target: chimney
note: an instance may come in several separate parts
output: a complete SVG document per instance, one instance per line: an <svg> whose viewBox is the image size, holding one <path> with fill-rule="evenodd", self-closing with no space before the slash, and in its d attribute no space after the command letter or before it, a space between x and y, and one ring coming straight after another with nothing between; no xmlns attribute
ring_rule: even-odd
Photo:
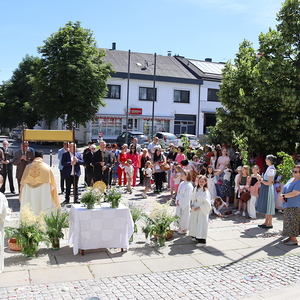
<svg viewBox="0 0 300 300"><path fill-rule="evenodd" d="M212 62L212 58L205 58L205 61L208 62Z"/></svg>
<svg viewBox="0 0 300 300"><path fill-rule="evenodd" d="M167 56L170 57L171 57L171 55L172 51L166 51L168 52Z"/></svg>
<svg viewBox="0 0 300 300"><path fill-rule="evenodd" d="M114 41L112 44L112 49L110 50L116 50L116 43Z"/></svg>

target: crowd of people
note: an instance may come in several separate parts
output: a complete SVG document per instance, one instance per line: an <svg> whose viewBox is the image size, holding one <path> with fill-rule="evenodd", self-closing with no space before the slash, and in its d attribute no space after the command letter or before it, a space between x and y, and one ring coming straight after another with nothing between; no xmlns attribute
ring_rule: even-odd
<svg viewBox="0 0 300 300"><path fill-rule="evenodd" d="M261 155L251 160L253 166L242 165L242 159L239 152L224 143L214 147L206 146L200 150L175 146L170 144L168 149L163 149L159 143L158 139L154 138L147 148L142 148L138 143L138 139L133 139L130 145L125 144L120 147L100 140L99 147L91 142L82 154L77 151L74 143L64 142L62 148L58 152L60 175L60 192L66 196L61 206L70 203L71 188L73 184L74 203L79 203L78 192L78 183L81 172L81 165L84 165L84 180L87 186L92 186L94 182L103 181L108 188L114 185L124 187L126 192L131 193L133 188L137 185L144 186L141 198L147 198L150 192L159 194L165 189L176 206L176 214L180 217L178 234L188 234L196 241L199 248L206 244L209 215L214 214L219 217L223 217L232 213L237 216L247 217L255 219L257 212L265 215L265 221L258 227L266 229L273 228L272 220L276 209L280 212L284 212L283 235L289 237L284 242L288 245L297 245L297 238L300 226L300 165L296 160L292 179L284 186L276 172L276 157L268 154L264 160ZM43 154L29 147L28 141L22 142L18 151L14 152L8 147L8 142L3 140L3 146L0 150L0 157L3 180L1 191L5 193L5 181L8 177L11 192L15 193L12 177L12 166L16 165L16 173L19 189L24 191L20 194L21 204L27 202L26 197L31 200L33 193L39 192L44 195L49 190L48 206L54 205L61 207L55 194L56 190L51 171L42 160ZM43 207L36 210L44 210Z"/></svg>
<svg viewBox="0 0 300 300"><path fill-rule="evenodd" d="M206 243L209 215L214 214L223 218L227 213L255 219L257 212L265 215L264 223L258 224L260 228L269 229L273 228L272 220L276 209L281 213L286 207L288 212L284 217L284 229L283 234L289 237L284 242L288 245L297 245L296 238L299 234L288 220L300 219L300 189L296 183L285 186L280 181L280 176L276 175L276 156L267 154L265 160L261 155L251 159L252 166L242 164L242 157L236 149L224 143L215 147L205 146L203 150L196 150L189 146L186 152L183 146L176 147L170 143L168 150L162 148L157 138L152 141L147 148L143 148L138 144L138 140L134 139L130 145L124 144L120 148L115 144L106 144L104 141L100 142L100 149L95 151L96 147L92 142L83 154L86 181L90 186L97 180L103 180L108 186L115 185L126 187L126 191L130 193L137 184L144 187L141 197L146 198L149 192L160 194L163 189L169 190L171 198L176 206L176 214L180 217L178 233L183 234L187 233L197 242L196 246L203 247ZM298 165L294 171L294 178L298 173ZM291 201L285 202L288 197Z"/></svg>

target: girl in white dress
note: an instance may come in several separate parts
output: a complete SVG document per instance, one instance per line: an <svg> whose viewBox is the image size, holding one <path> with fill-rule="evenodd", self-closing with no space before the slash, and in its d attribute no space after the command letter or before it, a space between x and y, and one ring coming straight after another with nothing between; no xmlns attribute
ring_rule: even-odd
<svg viewBox="0 0 300 300"><path fill-rule="evenodd" d="M182 170L182 172L181 177L182 181L179 186L178 191L176 198L176 215L180 217L178 233L181 234L185 234L187 231L189 227L190 209L190 203L193 190L193 185L192 185L190 172L186 170Z"/></svg>
<svg viewBox="0 0 300 300"><path fill-rule="evenodd" d="M216 196L217 198L217 193L215 183L216 183L216 179L215 175L219 174L218 173L217 171L216 173L213 167L214 166L209 165L207 168L207 170L205 175L207 179L208 192L209 190L211 198L211 199L215 199Z"/></svg>
<svg viewBox="0 0 300 300"><path fill-rule="evenodd" d="M193 241L197 241L196 247L201 247L206 246L206 241L208 229L209 214L211 209L210 196L207 186L207 179L205 175L199 175L198 183L194 189L192 196L190 221L189 228L189 234L192 238Z"/></svg>

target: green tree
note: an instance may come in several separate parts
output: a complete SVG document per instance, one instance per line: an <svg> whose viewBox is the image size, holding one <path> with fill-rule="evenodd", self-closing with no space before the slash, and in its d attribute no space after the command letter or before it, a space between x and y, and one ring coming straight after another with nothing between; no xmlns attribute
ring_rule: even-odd
<svg viewBox="0 0 300 300"><path fill-rule="evenodd" d="M52 35L46 40L44 45L38 48L41 58L38 75L33 81L34 85L34 104L44 118L49 121L53 120L59 117L65 118L67 124L76 123L83 124L92 119L99 106L106 105L102 98L105 97L107 88L106 82L109 77L112 70L110 65L104 63L105 51L97 48L96 43L91 30L82 28L79 22L68 22L65 26Z"/></svg>
<svg viewBox="0 0 300 300"><path fill-rule="evenodd" d="M22 124L25 122L29 128L33 128L34 125L41 119L38 114L34 108L31 104L31 99L33 91L32 83L31 85L30 80L36 76L37 68L40 58L27 55L25 57L19 65L17 69L15 69L12 76L10 80L2 83L1 87L2 93L2 99L3 105L0 109L0 123L2 127L12 128Z"/></svg>
<svg viewBox="0 0 300 300"><path fill-rule="evenodd" d="M300 4L299 0L287 0L283 4L277 18L279 22L275 30L270 29L266 34L260 34L259 39L260 47L256 52L249 41L243 41L240 46L239 51L233 64L229 61L224 68L223 79L220 89L219 96L224 108L218 109L216 131L228 136L233 130L238 136L243 135L248 138L248 150L258 152L262 154L275 153L280 150L290 153L299 139L300 92L300 56L299 52L300 48ZM256 57L258 52L263 54L260 58Z"/></svg>

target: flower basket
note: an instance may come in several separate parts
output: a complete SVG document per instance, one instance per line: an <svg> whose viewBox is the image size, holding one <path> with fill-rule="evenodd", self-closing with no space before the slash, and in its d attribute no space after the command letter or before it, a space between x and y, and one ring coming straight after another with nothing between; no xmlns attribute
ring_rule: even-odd
<svg viewBox="0 0 300 300"><path fill-rule="evenodd" d="M17 242L15 238L10 238L8 241L8 246L10 250L15 251L21 251L22 249L22 247L21 246L17 244Z"/></svg>
<svg viewBox="0 0 300 300"><path fill-rule="evenodd" d="M165 238L167 240L171 239L174 235L174 230L170 230L166 233ZM159 235L155 233L153 235L156 240L157 240Z"/></svg>

